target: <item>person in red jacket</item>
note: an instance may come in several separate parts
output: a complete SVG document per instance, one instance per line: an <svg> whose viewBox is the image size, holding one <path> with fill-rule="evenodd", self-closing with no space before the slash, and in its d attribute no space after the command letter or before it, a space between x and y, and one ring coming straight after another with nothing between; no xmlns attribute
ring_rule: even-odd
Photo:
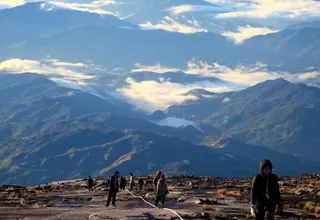
<svg viewBox="0 0 320 220"><path fill-rule="evenodd" d="M153 179L153 186L156 191L158 181L160 178L162 174L162 172L161 171L157 171L156 175Z"/></svg>

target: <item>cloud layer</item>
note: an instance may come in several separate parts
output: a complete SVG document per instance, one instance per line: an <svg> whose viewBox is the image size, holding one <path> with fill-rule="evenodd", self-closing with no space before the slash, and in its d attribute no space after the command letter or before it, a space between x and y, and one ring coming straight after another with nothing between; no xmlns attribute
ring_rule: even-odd
<svg viewBox="0 0 320 220"><path fill-rule="evenodd" d="M188 92L193 89L205 89L209 91L216 92L222 92L231 91L232 88L222 85L206 82L199 83L195 84L191 84L183 85L178 83L164 82L160 83L153 81L147 81L137 82L128 76L127 80L128 86L117 89L121 94L128 98L131 103L142 109L153 111L160 109L165 109L171 105L183 102L187 100L197 99L197 97L193 95L184 95Z"/></svg>
<svg viewBox="0 0 320 220"><path fill-rule="evenodd" d="M93 13L102 14L109 14L116 15L116 13L105 10L105 7L108 6L118 4L117 1L113 0L95 0L89 3L82 3L72 2L62 1L58 1L52 0L54 1L49 1L46 3L41 4L41 8L44 10L49 11L54 10L57 8L61 8L73 10L82 11ZM39 2L39 0L2 0L0 1L0 5L3 8L19 6L28 2Z"/></svg>
<svg viewBox="0 0 320 220"><path fill-rule="evenodd" d="M171 105L180 103L189 100L194 100L199 98L190 94L186 95L187 92L193 89L204 89L213 92L223 92L240 90L264 81L279 78L283 78L292 82L303 82L307 84L314 81L309 80L320 79L320 71L314 71L297 74L292 74L285 72L276 72L268 71L267 65L260 63L249 66L240 65L235 68L232 68L214 63L212 64L194 59L187 64L186 69L180 70L188 74L197 74L205 76L209 76L219 78L227 83L218 84L203 82L184 85L177 83L148 81L136 82L131 78L127 78L128 87L126 86L117 90L119 92L130 100L135 105L143 109L151 111L159 109L164 109ZM153 66L146 66L140 65L132 71L149 71L158 72L159 74L175 68L165 67L158 64ZM224 102L229 102L229 99L225 99Z"/></svg>
<svg viewBox="0 0 320 220"><path fill-rule="evenodd" d="M190 20L186 23L180 23L177 19L167 16L165 16L161 22L157 24L152 24L151 22L147 22L139 25L143 28L146 29L161 29L172 32L178 32L182 33L189 34L200 32L207 32L207 30L201 27L197 21L195 20Z"/></svg>
<svg viewBox="0 0 320 220"><path fill-rule="evenodd" d="M230 9L226 7L222 7L206 5L194 5L187 4L183 5L173 6L169 8L168 9L168 10L171 14L176 15L178 15L190 12L203 12L207 11L214 12L230 12Z"/></svg>
<svg viewBox="0 0 320 220"><path fill-rule="evenodd" d="M298 22L320 18L320 4L318 1L310 0L262 0L240 1L234 5L234 2L230 0L208 0L211 2L217 4L227 5L232 6L233 4L236 10L229 12L223 13L219 13L216 18L227 19L248 19L251 21L257 21L258 18L261 23L278 23L285 22L300 21Z"/></svg>
<svg viewBox="0 0 320 220"><path fill-rule="evenodd" d="M181 70L159 64L152 66L145 66L140 64L136 64L132 72L147 71L159 73L159 78L161 78L161 73L182 71L188 74L195 74L203 76L209 76L221 79L224 83L215 83L203 81L186 84L175 83L168 81L144 81L138 82L128 76L126 79L126 85L120 82L121 87L116 87L114 92L117 96L125 99L139 108L149 111L154 111L160 109L164 109L171 105L178 104L187 100L194 100L200 97L187 92L194 89L204 89L216 93L240 90L266 80L284 78L292 82L303 82L307 84L311 84L315 82L320 82L320 71L316 71L312 69L306 72L298 74L292 74L285 72L276 72L268 71L267 65L260 63L254 65L246 66L240 65L234 68L232 68L215 63L208 63L204 61L193 59L186 64L186 68ZM84 91L95 95L99 97L104 98L98 91L104 91L106 84L99 80L94 73L102 68L89 63L74 63L66 62L55 59L47 59L39 61L29 60L11 59L0 63L0 71L15 73L31 72L46 75L60 86ZM224 102L231 101L225 98ZM102 72L99 71L103 78ZM120 79L115 78L116 81Z"/></svg>
<svg viewBox="0 0 320 220"><path fill-rule="evenodd" d="M90 79L94 78L95 76L76 71L71 69L71 67L81 67L88 68L87 64L73 63L65 62L61 62L55 59L51 59L39 61L32 60L14 59L10 59L0 63L0 71L3 71L13 73L21 73L30 72L40 74L48 75L54 77L61 77L67 80L74 80L76 81Z"/></svg>
<svg viewBox="0 0 320 220"><path fill-rule="evenodd" d="M236 44L240 44L244 41L251 38L252 37L260 35L265 35L278 32L277 30L272 30L268 28L263 28L251 27L250 25L246 25L248 26L238 27L238 32L232 32L230 31L224 32L221 34L232 39Z"/></svg>

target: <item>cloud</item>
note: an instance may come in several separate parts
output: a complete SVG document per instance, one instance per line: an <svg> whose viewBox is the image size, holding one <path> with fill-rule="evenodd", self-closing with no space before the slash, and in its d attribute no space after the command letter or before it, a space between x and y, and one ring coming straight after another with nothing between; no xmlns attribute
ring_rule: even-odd
<svg viewBox="0 0 320 220"><path fill-rule="evenodd" d="M267 65L261 63L257 63L253 65L246 66L242 65L238 65L236 68L232 68L215 63L210 64L206 62L193 59L193 60L189 61L187 65L186 73L193 74L199 74L207 76L216 77L226 82L229 82L236 85L243 86L251 86L263 81L270 79L276 79L282 77L286 77L288 78L293 75L288 73L270 72L267 69Z"/></svg>
<svg viewBox="0 0 320 220"><path fill-rule="evenodd" d="M246 2L242 1L242 6L231 12L217 14L217 18L239 18L243 19L247 18L260 19L275 18L280 19L297 20L301 21L304 20L313 19L320 16L320 6L319 2L312 0L252 0ZM231 5L234 1L224 1L226 0L218 1L220 0L212 1L209 2L214 2L217 4L222 4Z"/></svg>
<svg viewBox="0 0 320 220"><path fill-rule="evenodd" d="M0 63L0 71L3 71L13 73L21 73L30 72L40 74L49 75L57 77L61 77L67 80L82 80L91 79L95 77L92 75L79 72L69 69L73 65L80 66L80 64L75 64L63 62L56 60L48 60L38 61L32 60L14 59L10 59Z"/></svg>
<svg viewBox="0 0 320 220"><path fill-rule="evenodd" d="M229 12L230 10L230 9L223 7L214 6L206 5L192 5L187 4L183 5L173 6L168 9L168 11L170 11L172 15L177 15L190 12L202 12L206 11L217 12Z"/></svg>
<svg viewBox="0 0 320 220"><path fill-rule="evenodd" d="M182 33L189 34L200 32L207 32L207 30L201 27L197 21L195 20L190 20L190 22L186 22L189 24L183 24L173 18L169 17L170 16L165 16L163 20L160 23L156 24L152 24L151 22L147 22L139 25L143 28L146 29L161 29L172 32L178 32Z"/></svg>
<svg viewBox="0 0 320 220"><path fill-rule="evenodd" d="M177 69L169 67L163 67L159 64L152 66L144 66L139 64L141 68L141 71L150 71L154 72L163 73L171 69L177 71L182 71L188 74L196 74L204 76L215 77L229 84L230 85L224 85L231 90L237 89L236 90L245 88L267 80L270 80L280 78L284 78L290 81L295 82L306 82L311 79L320 78L320 72L312 69L307 71L296 74L292 74L287 72L275 71L269 71L268 66L262 63L258 63L251 65L239 65L233 68L228 67L217 63L209 63L201 60L191 59L187 64L185 69ZM201 85L204 87L211 87L209 86ZM137 70L132 71L139 71L139 69L135 69ZM229 86L233 86L232 88Z"/></svg>
<svg viewBox="0 0 320 220"><path fill-rule="evenodd" d="M320 72L314 71L313 72L309 72L301 74L300 73L297 77L297 79L302 81L306 80L313 79L320 77Z"/></svg>
<svg viewBox="0 0 320 220"><path fill-rule="evenodd" d="M0 5L3 5L3 7L13 7L24 4L24 3L29 2L33 2L29 0L30 1L24 0L1 0Z"/></svg>
<svg viewBox="0 0 320 220"><path fill-rule="evenodd" d="M226 31L228 32L223 32L222 35L223 35L232 39L233 39L236 44L240 44L244 41L252 37L260 35L265 35L278 32L278 30L272 30L268 28L262 28L252 27L249 25L245 25L247 26L238 27L238 31L236 32Z"/></svg>
<svg viewBox="0 0 320 220"><path fill-rule="evenodd" d="M117 2L113 0L96 0L91 3L73 3L65 2L51 1L50 4L63 8L80 11L95 13L100 14L109 14L117 16L116 15L116 13L105 10L105 9L102 8L109 5L113 5L118 3Z"/></svg>
<svg viewBox="0 0 320 220"><path fill-rule="evenodd" d="M230 102L230 98L227 97L223 99L224 104L225 103Z"/></svg>
<svg viewBox="0 0 320 220"><path fill-rule="evenodd" d="M205 89L209 91L216 92L224 92L231 91L232 88L222 85L212 83L208 82L204 82L195 84L185 84L183 85L178 83L164 82L160 83L155 81L148 81L136 82L133 78L128 77L126 81L128 86L123 87L116 90L129 100L133 104L142 109L153 111L160 109L165 109L171 105L183 102L187 100L194 100L198 98L193 95L184 95L188 92L193 89Z"/></svg>
<svg viewBox="0 0 320 220"><path fill-rule="evenodd" d="M31 72L31 73L47 75L49 79L55 82L59 86L72 89L80 90L94 95L103 99L106 99L96 90L99 90L98 86L91 80L97 77L89 72L95 71L101 68L93 64L73 63L60 61L56 59L45 59L40 61L30 60L10 59L0 63L0 71L7 72L10 74L23 73Z"/></svg>
<svg viewBox="0 0 320 220"><path fill-rule="evenodd" d="M163 66L159 63L155 65L151 66L147 66L137 63L133 65L136 67L130 72L154 72L158 73L175 72L180 71L180 69L167 67Z"/></svg>
<svg viewBox="0 0 320 220"><path fill-rule="evenodd" d="M51 80L55 82L58 86L72 89L84 91L83 92L89 93L103 99L105 99L105 97L104 97L97 92L93 87L94 85L81 81L77 81L65 80L66 79L51 77L53 78L48 78Z"/></svg>
<svg viewBox="0 0 320 220"><path fill-rule="evenodd" d="M59 78L51 77L53 78L48 78L51 80L55 82L58 86L74 89L78 90L82 90L83 91L85 86L89 85L88 84L84 82L78 81L72 81Z"/></svg>
<svg viewBox="0 0 320 220"><path fill-rule="evenodd" d="M57 66L70 67L78 67L87 68L90 66L87 64L81 63L77 63L63 62L56 59L48 59L47 61L51 62L53 66Z"/></svg>
<svg viewBox="0 0 320 220"><path fill-rule="evenodd" d="M100 14L107 14L116 15L116 13L111 12L104 9L106 6L118 4L115 0L97 0L93 1L90 3L80 3L72 2L56 1L52 0L54 1L49 1L45 3L41 4L41 9L48 11L50 11L59 8L81 11ZM8 7L13 7L18 6L24 4L28 2L38 2L38 0L1 0L0 4L3 8Z"/></svg>

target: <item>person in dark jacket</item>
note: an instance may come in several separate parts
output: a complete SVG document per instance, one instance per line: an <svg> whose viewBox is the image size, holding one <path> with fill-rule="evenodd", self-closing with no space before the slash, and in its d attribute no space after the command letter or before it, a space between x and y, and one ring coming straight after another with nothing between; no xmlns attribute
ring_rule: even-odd
<svg viewBox="0 0 320 220"><path fill-rule="evenodd" d="M121 176L120 179L120 188L121 190L125 190L126 182L126 181L125 177Z"/></svg>
<svg viewBox="0 0 320 220"><path fill-rule="evenodd" d="M106 207L108 207L112 199L112 206L115 206L117 192L119 191L119 183L118 181L119 173L117 170L111 178L110 177L109 187L108 198L107 202Z"/></svg>
<svg viewBox="0 0 320 220"><path fill-rule="evenodd" d="M144 184L144 182L142 178L141 177L138 182L138 188L140 192L143 188Z"/></svg>
<svg viewBox="0 0 320 220"><path fill-rule="evenodd" d="M89 191L93 191L93 179L89 176L87 183L88 189Z"/></svg>
<svg viewBox="0 0 320 220"><path fill-rule="evenodd" d="M262 160L260 163L260 173L254 177L252 184L251 195L251 208L255 215L256 220L264 220L265 215L267 212L267 220L274 220L274 216L276 209L277 204L278 206L278 210L282 209L281 197L280 192L277 175L272 173L272 164L270 160Z"/></svg>

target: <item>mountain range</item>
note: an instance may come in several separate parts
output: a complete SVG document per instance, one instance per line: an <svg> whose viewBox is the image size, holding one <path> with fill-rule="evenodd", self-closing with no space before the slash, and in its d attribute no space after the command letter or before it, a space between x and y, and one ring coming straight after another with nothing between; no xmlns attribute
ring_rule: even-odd
<svg viewBox="0 0 320 220"><path fill-rule="evenodd" d="M44 76L32 73L11 75L5 74L0 76L0 94L7 94L1 96L1 125L0 129L1 183L20 183L24 184L41 183L58 179L81 177L87 175L110 175L116 168L125 173L133 171L137 174L146 174L155 172L159 168L164 170L169 174L186 174L233 176L251 176L255 171L256 166L261 157L267 157L273 159L276 169L279 173L288 175L315 171L320 168L320 163L310 161L301 157L272 150L264 146L253 145L225 136L231 133L232 129L220 133L211 131L219 130L199 111L200 130L192 126L174 128L166 126L161 126L154 123L156 113L152 115L137 111L129 105L115 100L106 100L84 92L61 87ZM220 94L216 98L199 100L207 105L198 106L197 110L211 108L211 113L215 112L213 106L218 107L217 103L224 103L226 96L230 97L229 103L235 103L233 99L242 97L242 101L250 98L244 95L256 89L266 96L262 99L268 104L268 96L285 93L282 89L286 85L290 87L298 87L313 99L311 92L318 94L319 89L309 87L302 85L294 85L282 80L275 80L266 82L246 90L235 93ZM264 119L266 113L257 107L249 110L244 106L242 110L236 106L222 108L226 104L221 104L222 112L227 108L231 113L234 108L239 114L250 115L253 119L247 123ZM178 107L173 106L157 118L160 119L164 116L173 116L175 111ZM180 111L177 115L187 117L187 108L191 103L185 103L180 106L185 112ZM310 150L316 151L315 145L311 150L312 138L317 132L310 134L310 145L304 145L303 150L310 146ZM256 133L250 133L250 137L255 135L262 137L261 132L255 127ZM238 124L239 127L243 125L230 116L231 124ZM301 129L301 134L293 132L292 136L296 137L309 131ZM249 105L258 100L258 96L252 97ZM273 128L265 127L266 134L271 133ZM242 128L234 130L244 133L248 132ZM287 105L276 99L274 101L280 105ZM268 113L273 115L273 108L269 107ZM288 141L295 139L287 136ZM200 118L206 118L203 123ZM290 108L289 101L286 108ZM295 120L301 120L293 116Z"/></svg>
<svg viewBox="0 0 320 220"><path fill-rule="evenodd" d="M0 39L2 50L0 54L0 61L14 57L24 59L45 59L48 55L60 60L76 62L83 62L90 60L96 64L104 65L110 68L122 68L126 70L132 69L135 63L141 63L145 65L153 65L159 62L164 65L179 68L184 68L187 62L195 58L209 62L216 62L224 65L235 66L239 64L254 64L258 62L264 63L270 68L280 68L284 71L305 71L309 67L319 68L319 28L309 26L297 29L287 29L275 33L253 37L240 45L236 45L224 36L214 32L203 32L191 34L186 34L156 30L144 30L139 26L111 15L100 15L70 10L43 10L43 2L36 2L0 11L0 29L9 31L2 35Z"/></svg>
<svg viewBox="0 0 320 220"><path fill-rule="evenodd" d="M204 1L180 0L150 1L125 1L121 4L110 4L103 8L115 13L85 11L72 2L67 6L61 2L35 2L0 10L0 29L5 31L0 36L0 184L40 184L60 179L81 178L88 175L107 176L118 170L125 175L132 172L138 175L152 174L160 169L169 174L182 174L228 176L251 176L256 172L259 160L268 158L273 161L276 173L280 175L295 175L301 173L318 171L320 167L319 153L320 91L320 29L317 21L299 22L268 34L263 34L249 38L238 44L224 36L224 32L236 31L238 27L248 25L257 28L262 27L255 23L248 23L241 19L220 20L211 16L219 11L232 10ZM182 33L170 30L148 28L146 23L161 23L164 18L171 22L173 10L189 10L192 5L192 11L176 18L182 25L190 24L200 29L195 33ZM70 6L79 8L74 10Z"/></svg>

